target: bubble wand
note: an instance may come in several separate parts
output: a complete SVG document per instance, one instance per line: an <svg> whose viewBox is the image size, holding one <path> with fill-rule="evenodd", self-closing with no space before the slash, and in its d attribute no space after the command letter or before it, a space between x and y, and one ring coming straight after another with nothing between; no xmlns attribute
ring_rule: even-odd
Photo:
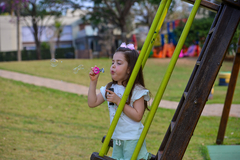
<svg viewBox="0 0 240 160"><path fill-rule="evenodd" d="M93 70L94 73L97 74L100 72L104 73L104 68L100 69L98 67L94 67Z"/></svg>

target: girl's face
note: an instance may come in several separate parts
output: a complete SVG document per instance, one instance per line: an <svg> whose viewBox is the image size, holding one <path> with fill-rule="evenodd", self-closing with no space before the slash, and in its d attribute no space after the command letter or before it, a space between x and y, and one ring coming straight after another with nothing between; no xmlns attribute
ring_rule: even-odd
<svg viewBox="0 0 240 160"><path fill-rule="evenodd" d="M112 77L113 80L118 82L119 85L122 85L122 82L128 78L129 71L128 67L128 63L125 58L124 54L121 52L116 52L113 56L112 62L112 66L110 68L110 73Z"/></svg>

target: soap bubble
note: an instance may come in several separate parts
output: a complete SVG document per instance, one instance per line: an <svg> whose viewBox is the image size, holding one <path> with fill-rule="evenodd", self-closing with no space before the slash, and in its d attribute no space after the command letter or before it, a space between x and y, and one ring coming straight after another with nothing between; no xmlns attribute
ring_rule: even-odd
<svg viewBox="0 0 240 160"><path fill-rule="evenodd" d="M73 71L76 75L77 74L79 70L84 69L84 66L83 65L79 65L79 66L74 68Z"/></svg>
<svg viewBox="0 0 240 160"><path fill-rule="evenodd" d="M58 60L54 58L53 58L50 60L51 64L52 67L56 67L58 64Z"/></svg>

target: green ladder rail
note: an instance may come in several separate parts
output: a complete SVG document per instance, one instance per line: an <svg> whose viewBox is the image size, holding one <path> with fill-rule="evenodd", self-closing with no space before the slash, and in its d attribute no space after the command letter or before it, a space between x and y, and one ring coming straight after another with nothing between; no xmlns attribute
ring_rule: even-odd
<svg viewBox="0 0 240 160"><path fill-rule="evenodd" d="M159 21L158 22L157 26L150 42L150 43L147 44L148 47L144 58L142 62L142 68L144 68L146 62L149 56L149 54L152 49L154 43L157 36L158 35L163 23L166 16L169 8L172 1L173 0L168 0L164 8L163 13L162 13Z"/></svg>

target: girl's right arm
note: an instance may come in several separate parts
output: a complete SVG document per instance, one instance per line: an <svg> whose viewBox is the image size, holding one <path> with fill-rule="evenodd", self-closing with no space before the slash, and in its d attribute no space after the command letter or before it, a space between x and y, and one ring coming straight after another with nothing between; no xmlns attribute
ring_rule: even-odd
<svg viewBox="0 0 240 160"><path fill-rule="evenodd" d="M95 74L93 71L93 67L92 67L90 72L89 74L90 80L90 84L88 94L88 105L91 109L92 108L96 107L104 102L104 99L101 93L100 92L97 96L96 94L96 90L97 82L99 75L100 74Z"/></svg>

